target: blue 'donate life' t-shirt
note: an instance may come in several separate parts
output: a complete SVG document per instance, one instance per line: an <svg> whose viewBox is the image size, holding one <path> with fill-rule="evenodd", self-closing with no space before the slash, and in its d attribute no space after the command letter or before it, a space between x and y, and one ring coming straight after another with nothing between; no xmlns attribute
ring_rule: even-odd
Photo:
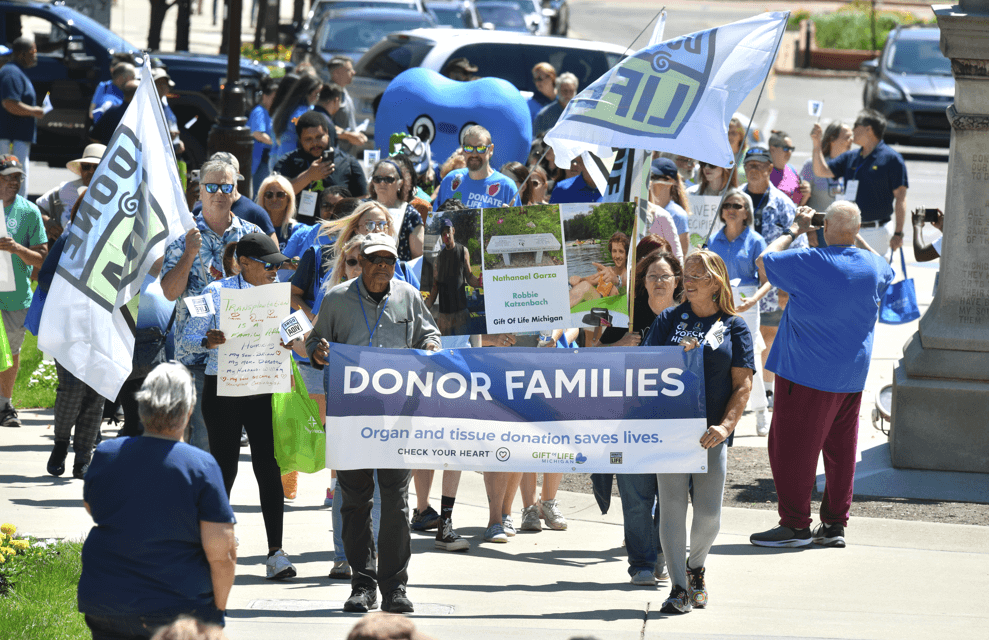
<svg viewBox="0 0 989 640"><path fill-rule="evenodd" d="M182 442L148 436L106 440L95 451L85 479L83 498L90 506L95 524L84 543L78 593L79 610L90 615L122 616L155 613L168 614L215 607L210 568L202 544L199 522L234 523L235 518L226 494L220 469L212 455Z"/></svg>
<svg viewBox="0 0 989 640"><path fill-rule="evenodd" d="M765 367L786 379L811 388L834 393L856 393L864 389L870 363L875 326L880 302L894 276L892 270L881 256L846 245L834 245L824 248L806 248L766 254L763 258L768 281L791 294L777 333Z"/></svg>
<svg viewBox="0 0 989 640"><path fill-rule="evenodd" d="M732 390L731 368L736 367L750 369L753 374L755 369L751 334L740 316L719 313L703 318L693 314L690 303L686 303L667 309L656 317L646 337L643 346L677 346L684 337L696 337L704 349L704 376L706 396L707 425L721 425ZM704 338L719 319L724 323L723 339L716 349L705 343ZM733 433L728 440L728 447L733 443Z"/></svg>
<svg viewBox="0 0 989 640"><path fill-rule="evenodd" d="M439 194L435 200L433 210L438 211L443 202L452 197L460 201L468 208L492 208L508 206L515 200L514 206L520 206L521 202L515 197L517 193L517 187L515 182L500 172L496 171L483 180L475 180L469 177L468 169L464 168L452 171L444 178L439 188Z"/></svg>

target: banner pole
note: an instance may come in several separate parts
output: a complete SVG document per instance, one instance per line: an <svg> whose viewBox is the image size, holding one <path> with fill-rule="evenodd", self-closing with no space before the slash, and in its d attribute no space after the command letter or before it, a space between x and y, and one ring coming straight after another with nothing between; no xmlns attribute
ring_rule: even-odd
<svg viewBox="0 0 989 640"><path fill-rule="evenodd" d="M731 175L737 173L738 164L741 157L741 151L751 129L753 121L770 74L772 71L782 42L782 38L786 31L784 27L777 40L771 65L764 78L759 93L743 138L743 144L736 156L732 172L725 184L720 195L720 201L708 232L700 248L707 248L709 240L714 228L718 221L731 179ZM787 20L791 12L787 11Z"/></svg>
<svg viewBox="0 0 989 640"><path fill-rule="evenodd" d="M640 219L639 208L643 208L644 212L648 214L649 198L649 175L645 160L652 154L647 150L634 150L642 154L639 158L642 169L642 178L640 182L640 194L636 208L636 214L633 223L633 232L632 239L633 245L628 253L633 256L633 260L627 259L628 281L627 292L629 303L629 313L628 334L634 331L635 283L634 279L636 270L635 265L640 257L637 253L639 238L639 223Z"/></svg>

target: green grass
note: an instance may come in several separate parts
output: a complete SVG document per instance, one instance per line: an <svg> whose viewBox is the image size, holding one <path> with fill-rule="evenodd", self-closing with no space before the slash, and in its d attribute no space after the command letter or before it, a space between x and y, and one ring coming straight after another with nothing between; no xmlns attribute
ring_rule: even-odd
<svg viewBox="0 0 989 640"><path fill-rule="evenodd" d="M32 377L42 360L42 354L37 347L37 338L27 331L20 353L20 364L13 392L14 403L16 407L25 409L30 408L49 408L54 405L57 382L52 375L47 379L36 379L32 382ZM50 367L50 373L54 374L54 367Z"/></svg>
<svg viewBox="0 0 989 640"><path fill-rule="evenodd" d="M0 597L0 638L7 640L87 640L91 637L82 614L77 611L77 587L81 571L81 542L58 542L42 553L10 557L0 568L0 582L6 580L13 584Z"/></svg>

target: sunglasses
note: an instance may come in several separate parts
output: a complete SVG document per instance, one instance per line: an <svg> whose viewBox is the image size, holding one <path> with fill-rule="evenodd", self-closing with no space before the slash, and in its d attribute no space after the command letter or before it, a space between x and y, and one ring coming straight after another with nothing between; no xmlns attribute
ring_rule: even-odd
<svg viewBox="0 0 989 640"><path fill-rule="evenodd" d="M377 231L382 232L391 225L387 221L369 221L365 222L363 226L368 233Z"/></svg>
<svg viewBox="0 0 989 640"><path fill-rule="evenodd" d="M252 257L248 256L249 259L262 264L267 272L268 271L276 270L282 266L283 262L268 262Z"/></svg>
<svg viewBox="0 0 989 640"><path fill-rule="evenodd" d="M711 274L707 274L700 276L696 276L684 273L683 278L684 282L691 281L702 281L707 280L712 278Z"/></svg>
<svg viewBox="0 0 989 640"><path fill-rule="evenodd" d="M224 194L231 194L233 190L234 186L233 184L226 184L208 183L204 183L203 186L207 192L207 193L214 194L220 191Z"/></svg>
<svg viewBox="0 0 989 640"><path fill-rule="evenodd" d="M470 145L463 145L463 152L471 154L482 154L486 152L492 145L487 145L474 146Z"/></svg>
<svg viewBox="0 0 989 640"><path fill-rule="evenodd" d="M792 153L797 148L794 146L777 146L776 148L783 150L783 151Z"/></svg>
<svg viewBox="0 0 989 640"><path fill-rule="evenodd" d="M285 198L287 194L281 191L276 192L274 191L267 191L264 195L265 200L272 199L276 199L281 200Z"/></svg>
<svg viewBox="0 0 989 640"><path fill-rule="evenodd" d="M345 262L347 266L352 267L357 266L359 262L358 259L354 258L349 258L345 260Z"/></svg>
<svg viewBox="0 0 989 640"><path fill-rule="evenodd" d="M724 203L721 209L730 209L738 211L744 209L744 205L737 203Z"/></svg>
<svg viewBox="0 0 989 640"><path fill-rule="evenodd" d="M386 183L388 184L392 184L398 180L398 177L390 176L376 175L372 177L372 182L376 184Z"/></svg>
<svg viewBox="0 0 989 640"><path fill-rule="evenodd" d="M535 83L539 83L545 81L549 79L549 76L544 75L542 76L533 76L533 79Z"/></svg>
<svg viewBox="0 0 989 640"><path fill-rule="evenodd" d="M386 256L372 255L364 257L372 264L377 265L383 263L387 265L392 266L396 264L397 258L394 256Z"/></svg>

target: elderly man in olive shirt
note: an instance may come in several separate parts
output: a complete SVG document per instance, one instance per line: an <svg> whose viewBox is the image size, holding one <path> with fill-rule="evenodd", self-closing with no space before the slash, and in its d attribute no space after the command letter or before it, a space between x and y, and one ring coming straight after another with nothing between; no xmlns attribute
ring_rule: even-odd
<svg viewBox="0 0 989 640"><path fill-rule="evenodd" d="M393 279L397 252L395 240L387 234L371 233L364 238L359 259L363 274L351 282L342 283L327 293L306 343L306 351L314 367L321 368L328 363L330 343L389 348L414 348L434 351L440 348L440 333L424 304L418 289L404 282ZM343 496L342 512L344 549L353 570L351 597L344 604L344 611L365 612L377 606L377 587L382 594L381 610L393 613L413 612L413 605L406 595L411 544L408 505L408 488L412 471L408 469L379 469L377 475L381 494L380 559L376 558L370 518L374 481L373 469L337 470L338 483Z"/></svg>

